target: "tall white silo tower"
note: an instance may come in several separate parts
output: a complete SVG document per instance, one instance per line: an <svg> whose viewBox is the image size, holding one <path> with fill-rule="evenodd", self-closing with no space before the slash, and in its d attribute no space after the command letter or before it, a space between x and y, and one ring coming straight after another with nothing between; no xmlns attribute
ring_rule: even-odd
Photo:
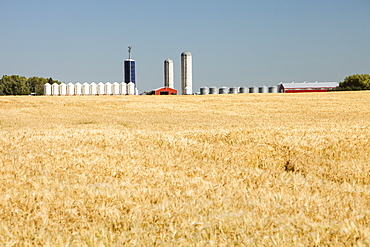
<svg viewBox="0 0 370 247"><path fill-rule="evenodd" d="M164 87L174 88L174 78L173 61L169 58L164 61Z"/></svg>
<svg viewBox="0 0 370 247"><path fill-rule="evenodd" d="M192 54L189 52L183 52L181 55L181 94L183 95L187 95L192 94Z"/></svg>

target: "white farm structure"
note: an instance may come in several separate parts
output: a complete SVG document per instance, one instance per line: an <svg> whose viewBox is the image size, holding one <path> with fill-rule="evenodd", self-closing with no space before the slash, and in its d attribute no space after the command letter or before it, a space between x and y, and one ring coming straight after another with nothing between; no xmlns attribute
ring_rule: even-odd
<svg viewBox="0 0 370 247"><path fill-rule="evenodd" d="M127 83L121 82L123 83L114 82L113 84L109 82L106 83L100 82L97 84L94 82L91 83L85 82L82 85L80 82L74 83L71 82L67 84L63 83L60 84L54 83L51 85L48 83L44 84L44 95L63 96L82 95L86 96L97 95L137 95L138 91L133 82Z"/></svg>

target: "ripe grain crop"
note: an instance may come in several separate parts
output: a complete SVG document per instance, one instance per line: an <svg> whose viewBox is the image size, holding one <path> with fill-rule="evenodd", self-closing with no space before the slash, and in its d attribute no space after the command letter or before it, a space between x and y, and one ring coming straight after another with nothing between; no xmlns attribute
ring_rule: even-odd
<svg viewBox="0 0 370 247"><path fill-rule="evenodd" d="M253 246L370 246L370 92L337 92L335 93L180 96L117 96L81 97L0 97L0 246Z"/></svg>

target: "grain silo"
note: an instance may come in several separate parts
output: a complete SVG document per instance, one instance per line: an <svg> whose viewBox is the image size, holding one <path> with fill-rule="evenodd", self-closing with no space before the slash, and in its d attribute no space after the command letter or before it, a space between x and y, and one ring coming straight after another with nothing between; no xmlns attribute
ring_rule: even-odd
<svg viewBox="0 0 370 247"><path fill-rule="evenodd" d="M260 86L262 87L259 87L259 93L268 93L268 87L264 86Z"/></svg>
<svg viewBox="0 0 370 247"><path fill-rule="evenodd" d="M97 85L97 91L98 95L104 95L105 93L105 86L103 82L99 82Z"/></svg>
<svg viewBox="0 0 370 247"><path fill-rule="evenodd" d="M52 95L57 96L55 95L59 95L59 84L57 84L56 82L52 84L52 88L51 92L52 90Z"/></svg>
<svg viewBox="0 0 370 247"><path fill-rule="evenodd" d="M239 93L243 94L244 93L248 93L249 91L247 87L243 86L239 88Z"/></svg>
<svg viewBox="0 0 370 247"><path fill-rule="evenodd" d="M120 85L120 94L123 95L127 95L127 84L124 82L123 81Z"/></svg>
<svg viewBox="0 0 370 247"><path fill-rule="evenodd" d="M77 82L75 85L75 94L77 95L81 95L82 93L82 87L81 83Z"/></svg>
<svg viewBox="0 0 370 247"><path fill-rule="evenodd" d="M93 81L90 85L90 94L93 95L97 95L97 84L94 82Z"/></svg>
<svg viewBox="0 0 370 247"><path fill-rule="evenodd" d="M131 55L132 47L130 46L128 46L129 58L124 61L124 81L127 85L130 82L134 82L132 83L136 84L136 80L135 65L135 60L131 59Z"/></svg>
<svg viewBox="0 0 370 247"><path fill-rule="evenodd" d="M44 84L44 95L50 96L52 94L51 85L49 83L45 83L47 84Z"/></svg>
<svg viewBox="0 0 370 247"><path fill-rule="evenodd" d="M173 61L169 58L164 61L164 87L173 88L174 88L174 76Z"/></svg>
<svg viewBox="0 0 370 247"><path fill-rule="evenodd" d="M118 82L114 82L112 85L112 91L113 95L119 95L120 93L120 84L119 86Z"/></svg>
<svg viewBox="0 0 370 247"><path fill-rule="evenodd" d="M71 82L70 81L67 85L67 95L74 95L75 93L75 85Z"/></svg>
<svg viewBox="0 0 370 247"><path fill-rule="evenodd" d="M249 88L249 93L258 93L258 88L254 86L250 87Z"/></svg>
<svg viewBox="0 0 370 247"><path fill-rule="evenodd" d="M232 87L229 89L229 94L238 94L238 87L234 87L236 86Z"/></svg>
<svg viewBox="0 0 370 247"><path fill-rule="evenodd" d="M108 95L112 95L112 84L109 82L108 81L105 85L105 94Z"/></svg>
<svg viewBox="0 0 370 247"><path fill-rule="evenodd" d="M133 82L129 82L127 85L127 94L130 95L135 95L136 90L135 89L135 84Z"/></svg>
<svg viewBox="0 0 370 247"><path fill-rule="evenodd" d="M67 93L67 85L65 83L61 83L59 86L59 94L63 96L65 96Z"/></svg>
<svg viewBox="0 0 370 247"><path fill-rule="evenodd" d="M205 86L203 87L201 87L200 90L200 94L203 95L208 95L209 93L209 88Z"/></svg>
<svg viewBox="0 0 370 247"><path fill-rule="evenodd" d="M229 88L225 86L221 87L219 89L219 94L228 94L229 92Z"/></svg>
<svg viewBox="0 0 370 247"><path fill-rule="evenodd" d="M278 91L277 86L270 86L268 89L269 93L277 93Z"/></svg>
<svg viewBox="0 0 370 247"><path fill-rule="evenodd" d="M192 55L191 53L186 51L181 54L181 94L184 95L188 95L192 94Z"/></svg>
<svg viewBox="0 0 370 247"><path fill-rule="evenodd" d="M218 88L214 86L212 87L210 87L209 90L209 94L218 94Z"/></svg>
<svg viewBox="0 0 370 247"><path fill-rule="evenodd" d="M85 81L82 85L82 95L90 95L90 85L86 82Z"/></svg>

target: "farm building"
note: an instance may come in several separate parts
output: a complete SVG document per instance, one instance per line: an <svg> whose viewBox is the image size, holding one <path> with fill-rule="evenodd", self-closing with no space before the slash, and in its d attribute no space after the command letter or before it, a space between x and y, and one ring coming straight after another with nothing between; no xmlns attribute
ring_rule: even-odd
<svg viewBox="0 0 370 247"><path fill-rule="evenodd" d="M294 81L290 83L286 83L282 82L278 84L278 92L281 93L290 93L311 92L326 92L331 89L337 88L339 84L336 82L317 82L319 81L313 82L308 82L298 83Z"/></svg>
<svg viewBox="0 0 370 247"><path fill-rule="evenodd" d="M162 87L164 88L160 88L152 91L150 94L155 95L177 95L178 91L175 89L167 87Z"/></svg>

